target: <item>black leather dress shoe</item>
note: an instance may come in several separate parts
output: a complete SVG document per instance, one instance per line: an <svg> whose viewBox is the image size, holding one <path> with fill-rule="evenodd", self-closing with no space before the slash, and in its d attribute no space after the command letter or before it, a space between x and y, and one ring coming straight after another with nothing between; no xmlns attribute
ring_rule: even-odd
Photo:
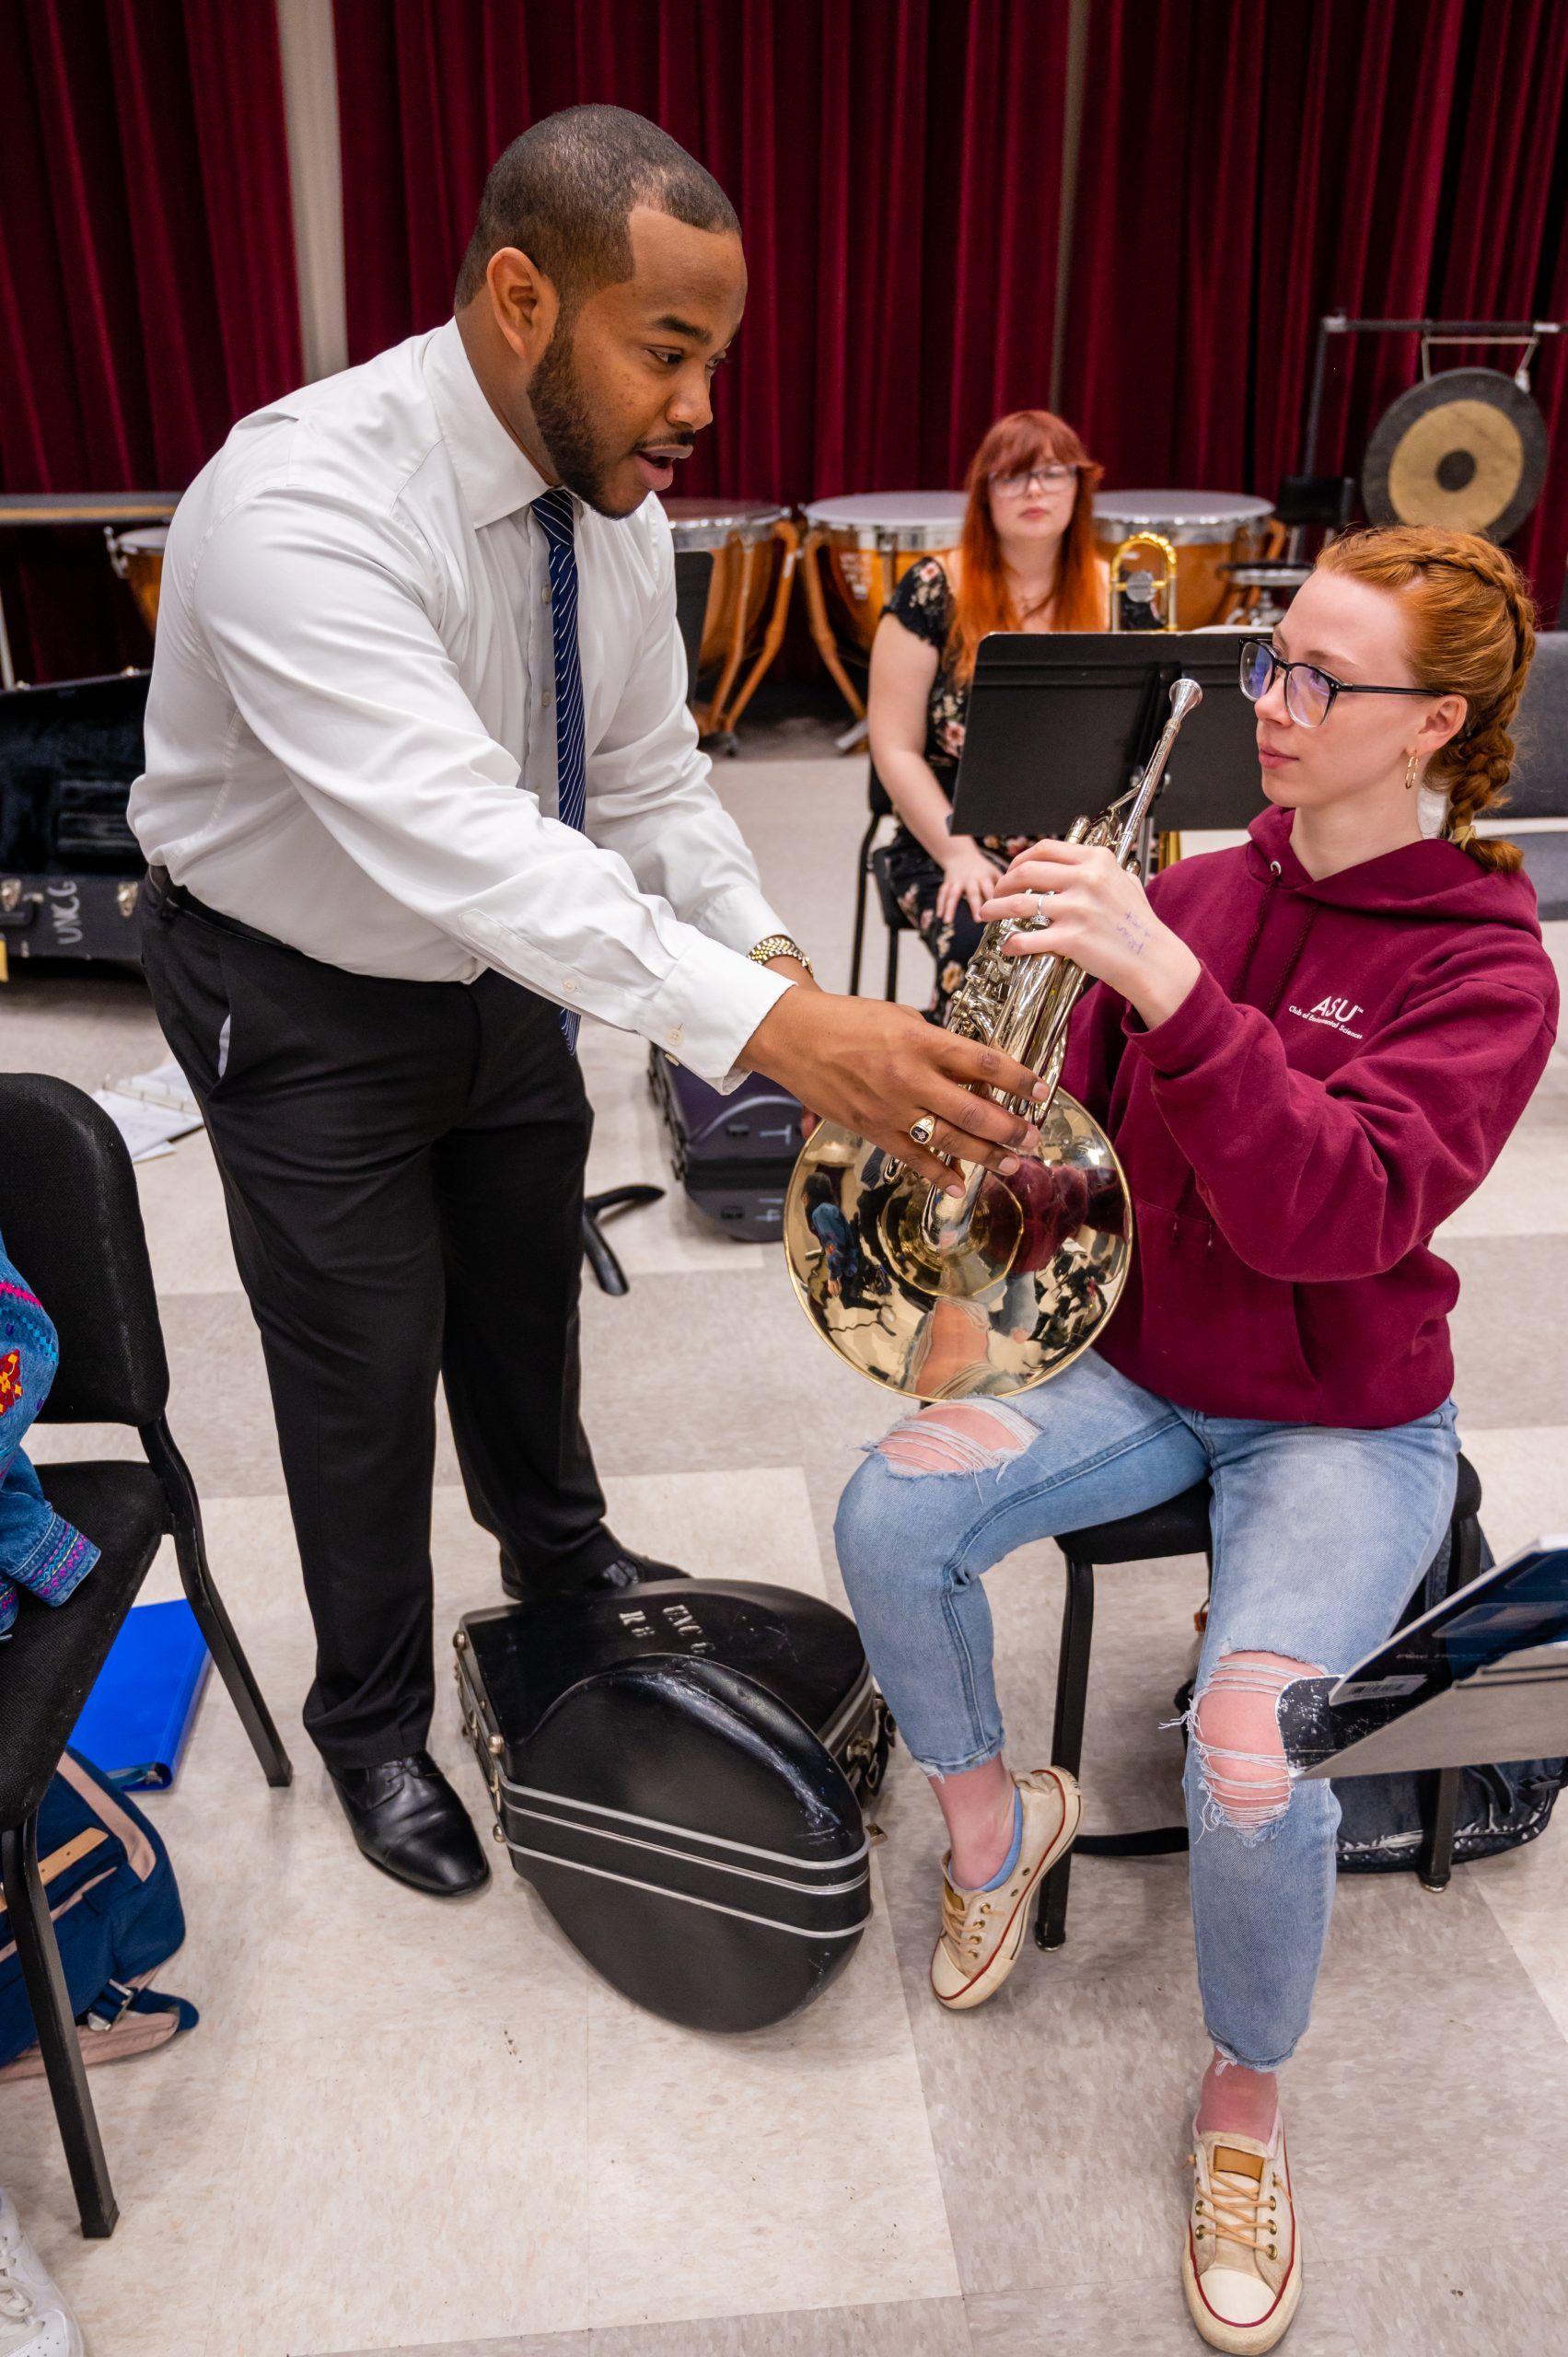
<svg viewBox="0 0 1568 2357"><path fill-rule="evenodd" d="M459 1896L481 1888L490 1878L490 1866L473 1826L459 1796L428 1753L424 1751L370 1768L331 1770L333 1782L361 1852L374 1864L416 1889L436 1896Z"/></svg>
<svg viewBox="0 0 1568 2357"><path fill-rule="evenodd" d="M690 1577L681 1568L642 1556L616 1542L614 1557L589 1574L555 1581L521 1575L504 1554L502 1560L502 1583L505 1593L513 1600L529 1602L564 1595L593 1595L627 1589L645 1583Z"/></svg>

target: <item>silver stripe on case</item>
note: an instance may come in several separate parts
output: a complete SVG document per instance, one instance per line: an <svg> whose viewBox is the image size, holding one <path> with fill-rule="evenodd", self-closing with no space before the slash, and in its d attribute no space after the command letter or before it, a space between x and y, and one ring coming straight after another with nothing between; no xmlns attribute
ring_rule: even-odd
<svg viewBox="0 0 1568 2357"><path fill-rule="evenodd" d="M829 1860L815 1862L706 1833L695 1827L677 1825L541 1789L524 1786L499 1773L495 1779L502 1792L598 1816L691 1840L695 1840L747 1856L757 1857L795 1867L799 1873L822 1874L841 1872L868 1855L871 1844L868 1836L854 1852Z"/></svg>
<svg viewBox="0 0 1568 2357"><path fill-rule="evenodd" d="M510 1814L530 1817L592 1838L637 1847L658 1855L797 1892L802 1897L812 1898L865 1887L867 1876L864 1871L848 1881L829 1884L816 1883L808 1887L792 1883L786 1878L606 1829L584 1824L575 1819L553 1816L550 1812L515 1805Z"/></svg>
<svg viewBox="0 0 1568 2357"><path fill-rule="evenodd" d="M723 1906L718 1902L671 1890L660 1886L517 1844L508 1839L505 1844L512 1854L539 1859L544 1863L641 1889L660 1897L760 1924L769 1929L816 1941L838 1940L858 1936L871 1918L870 1908L855 1924L838 1930L813 1930L737 1908Z"/></svg>

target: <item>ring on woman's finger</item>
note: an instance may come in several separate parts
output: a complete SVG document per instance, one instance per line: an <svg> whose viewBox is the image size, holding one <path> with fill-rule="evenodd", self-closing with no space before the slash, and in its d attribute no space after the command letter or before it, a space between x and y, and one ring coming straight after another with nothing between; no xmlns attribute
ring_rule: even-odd
<svg viewBox="0 0 1568 2357"><path fill-rule="evenodd" d="M910 1127L909 1135L915 1143L923 1147L929 1146L935 1134L936 1124L935 1118L928 1113L923 1113Z"/></svg>
<svg viewBox="0 0 1568 2357"><path fill-rule="evenodd" d="M1037 889L1033 896L1035 902L1035 923L1043 929L1051 924L1052 919L1045 912L1044 902L1047 896Z"/></svg>

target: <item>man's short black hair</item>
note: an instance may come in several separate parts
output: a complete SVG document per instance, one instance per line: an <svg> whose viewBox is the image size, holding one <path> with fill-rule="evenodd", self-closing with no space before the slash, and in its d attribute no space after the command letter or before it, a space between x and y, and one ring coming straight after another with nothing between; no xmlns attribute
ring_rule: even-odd
<svg viewBox="0 0 1568 2357"><path fill-rule="evenodd" d="M504 248L519 248L552 280L567 318L598 288L628 280L634 271L627 216L637 203L646 204L694 227L712 232L739 232L736 212L714 178L663 130L638 114L610 105L589 104L561 110L538 122L507 147L488 174L474 230L460 269L454 299L459 308L480 292L490 259Z"/></svg>

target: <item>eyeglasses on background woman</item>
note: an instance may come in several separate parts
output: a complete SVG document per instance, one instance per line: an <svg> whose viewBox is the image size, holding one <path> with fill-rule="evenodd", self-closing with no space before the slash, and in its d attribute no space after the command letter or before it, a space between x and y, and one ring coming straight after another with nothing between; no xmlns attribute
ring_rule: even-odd
<svg viewBox="0 0 1568 2357"><path fill-rule="evenodd" d="M992 473L989 478L991 487L1007 496L1022 495L1038 486L1048 491L1076 483L1080 470L1076 465L1065 463L1049 463L1021 471Z"/></svg>

